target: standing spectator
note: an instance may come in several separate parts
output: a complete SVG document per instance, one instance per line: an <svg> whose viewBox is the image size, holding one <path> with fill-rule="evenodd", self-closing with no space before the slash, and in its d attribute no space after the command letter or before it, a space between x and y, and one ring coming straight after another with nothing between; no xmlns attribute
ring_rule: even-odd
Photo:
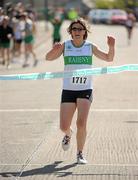
<svg viewBox="0 0 138 180"><path fill-rule="evenodd" d="M60 42L61 40L61 35L60 31L62 23L61 17L59 16L55 16L54 19L51 20L51 22L53 26L53 32L52 36L53 40L53 46L56 42Z"/></svg>
<svg viewBox="0 0 138 180"><path fill-rule="evenodd" d="M27 67L28 66L28 62L29 54L31 53L33 57L34 62L33 65L34 66L36 66L38 62L37 57L36 59L36 55L33 48L34 40L34 35L36 31L36 29L34 21L31 20L28 16L26 12L25 12L20 16L23 18L24 24L24 35L25 51L25 60L23 66L23 67Z"/></svg>
<svg viewBox="0 0 138 180"><path fill-rule="evenodd" d="M0 25L1 27L4 15L4 9L3 11L2 7L0 7ZM0 42L0 58L1 56L1 40Z"/></svg>
<svg viewBox="0 0 138 180"><path fill-rule="evenodd" d="M1 26L3 21L4 15L4 11L2 7L0 7L0 26ZM0 58L1 56L1 39L0 41ZM0 63L1 63L1 62L0 61Z"/></svg>
<svg viewBox="0 0 138 180"><path fill-rule="evenodd" d="M14 39L14 55L16 56L20 56L21 54L21 45L23 40L22 33L23 29L22 24L20 18L17 19L16 17L12 19L14 20L12 21L13 23Z"/></svg>
<svg viewBox="0 0 138 180"><path fill-rule="evenodd" d="M2 25L0 27L0 37L2 52L2 64L7 66L7 68L9 68L10 62L10 46L11 40L13 37L13 30L9 25L9 18L8 16L4 16L3 19ZM7 59L6 57L7 54Z"/></svg>
<svg viewBox="0 0 138 180"><path fill-rule="evenodd" d="M0 7L0 25L2 25L2 23L4 16L4 11L2 7Z"/></svg>
<svg viewBox="0 0 138 180"><path fill-rule="evenodd" d="M127 31L128 45L130 44L132 36L133 29L135 25L136 19L134 15L134 14L129 12L127 16L127 19L125 24Z"/></svg>

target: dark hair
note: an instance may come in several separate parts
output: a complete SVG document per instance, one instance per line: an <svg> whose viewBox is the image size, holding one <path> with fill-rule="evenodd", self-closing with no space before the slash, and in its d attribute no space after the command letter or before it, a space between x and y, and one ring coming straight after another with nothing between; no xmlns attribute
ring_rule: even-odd
<svg viewBox="0 0 138 180"><path fill-rule="evenodd" d="M80 18L78 19L77 19L73 21L72 21L67 30L69 34L71 34L72 28L72 27L74 24L78 24L78 23L83 26L83 27L85 31L85 33L83 39L86 40L88 36L88 32L90 32L89 29L88 25L84 19Z"/></svg>

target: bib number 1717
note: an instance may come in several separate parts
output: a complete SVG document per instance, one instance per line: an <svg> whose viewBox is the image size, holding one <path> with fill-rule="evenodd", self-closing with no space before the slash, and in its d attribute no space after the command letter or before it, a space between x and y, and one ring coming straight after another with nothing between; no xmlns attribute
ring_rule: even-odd
<svg viewBox="0 0 138 180"><path fill-rule="evenodd" d="M79 84L85 84L87 79L87 77L73 77L72 79L72 83Z"/></svg>

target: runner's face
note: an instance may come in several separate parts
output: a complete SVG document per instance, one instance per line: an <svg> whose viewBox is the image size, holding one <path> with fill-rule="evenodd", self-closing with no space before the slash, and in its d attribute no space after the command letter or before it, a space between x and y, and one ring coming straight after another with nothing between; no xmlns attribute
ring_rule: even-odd
<svg viewBox="0 0 138 180"><path fill-rule="evenodd" d="M83 26L81 24L77 23L75 25L74 23L71 29L71 32L73 39L83 39L83 37L85 34L85 30Z"/></svg>

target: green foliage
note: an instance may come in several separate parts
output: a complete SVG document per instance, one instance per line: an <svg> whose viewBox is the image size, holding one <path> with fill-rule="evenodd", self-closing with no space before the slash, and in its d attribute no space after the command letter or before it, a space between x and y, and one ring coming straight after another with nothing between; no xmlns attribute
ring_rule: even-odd
<svg viewBox="0 0 138 180"><path fill-rule="evenodd" d="M96 0L96 8L104 9L113 8L113 2L112 1L104 0Z"/></svg>
<svg viewBox="0 0 138 180"><path fill-rule="evenodd" d="M124 9L126 5L125 2L125 0L96 0L96 8L106 9L113 8L117 8Z"/></svg>
<svg viewBox="0 0 138 180"><path fill-rule="evenodd" d="M126 4L125 0L115 0L114 3L114 8L116 8L125 9L126 5Z"/></svg>

